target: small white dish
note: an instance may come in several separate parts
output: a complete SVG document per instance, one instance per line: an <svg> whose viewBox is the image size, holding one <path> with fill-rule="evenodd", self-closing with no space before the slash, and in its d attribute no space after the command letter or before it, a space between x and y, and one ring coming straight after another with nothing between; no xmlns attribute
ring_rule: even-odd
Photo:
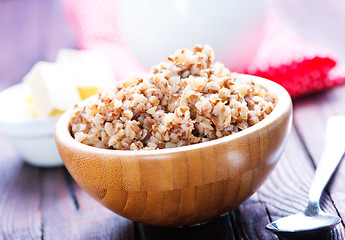
<svg viewBox="0 0 345 240"><path fill-rule="evenodd" d="M59 117L41 118L36 119L31 116L29 104L27 102L29 95L29 90L27 85L23 83L19 83L0 92L0 134L3 134L7 138L23 157L25 161L32 165L40 167L49 167L62 166L63 163L57 150L54 138L54 130L56 122Z"/></svg>

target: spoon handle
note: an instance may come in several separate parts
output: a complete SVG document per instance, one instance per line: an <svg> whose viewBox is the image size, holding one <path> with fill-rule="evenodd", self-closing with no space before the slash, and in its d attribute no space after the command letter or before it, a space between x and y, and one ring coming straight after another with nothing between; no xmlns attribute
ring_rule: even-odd
<svg viewBox="0 0 345 240"><path fill-rule="evenodd" d="M310 188L309 195L309 204L315 204L319 207L319 201L323 190L327 184L333 174L344 154L345 150L345 116L338 116L329 118L326 129L325 146L322 155L315 173L314 179Z"/></svg>

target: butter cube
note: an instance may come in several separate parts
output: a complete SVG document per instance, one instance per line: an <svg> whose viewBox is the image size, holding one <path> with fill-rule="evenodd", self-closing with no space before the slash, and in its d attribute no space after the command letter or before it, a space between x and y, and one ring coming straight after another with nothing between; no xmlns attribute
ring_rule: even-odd
<svg viewBox="0 0 345 240"><path fill-rule="evenodd" d="M72 78L64 67L54 63L44 62L38 62L24 78L24 82L28 84L30 91L33 105L37 115L37 117L48 117L60 114L66 110L74 106L77 102L81 100L78 90Z"/></svg>
<svg viewBox="0 0 345 240"><path fill-rule="evenodd" d="M94 86L84 87L79 86L78 89L79 94L82 100L83 100L98 93L99 89L99 88Z"/></svg>

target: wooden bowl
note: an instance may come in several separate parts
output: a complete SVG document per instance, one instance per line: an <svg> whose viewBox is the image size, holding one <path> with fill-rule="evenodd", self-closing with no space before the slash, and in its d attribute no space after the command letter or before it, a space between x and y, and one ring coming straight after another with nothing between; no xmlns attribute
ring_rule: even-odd
<svg viewBox="0 0 345 240"><path fill-rule="evenodd" d="M59 120L56 126L55 136L58 149L67 169L79 185L94 198L110 210L126 218L147 224L161 226L180 226L196 224L210 220L235 208L252 195L265 180L276 164L284 148L292 122L292 105L290 97L286 90L276 83L261 78L245 75L240 77L252 78L256 83L265 87L277 98L276 106L269 116L255 125L239 133L208 142L168 149L137 151L109 150L96 148L77 142L71 135L69 129L70 112L66 112Z"/></svg>

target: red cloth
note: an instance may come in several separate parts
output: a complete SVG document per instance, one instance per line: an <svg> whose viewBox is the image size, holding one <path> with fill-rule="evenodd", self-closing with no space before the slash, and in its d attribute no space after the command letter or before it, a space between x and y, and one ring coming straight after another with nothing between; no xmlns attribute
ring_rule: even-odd
<svg viewBox="0 0 345 240"><path fill-rule="evenodd" d="M274 81L280 84L289 92L292 97L298 97L323 90L345 83L345 69L341 66L336 66L335 58L330 51L307 40L301 37L286 27L272 15L268 20L265 38L252 64L244 72L263 77Z"/></svg>
<svg viewBox="0 0 345 240"><path fill-rule="evenodd" d="M295 98L332 87L345 83L345 70L341 67L336 67L336 61L329 51L302 38L284 26L275 18L271 17L268 22L266 36L259 50L257 55L250 66L242 72L260 76L274 81L280 84ZM134 55L127 44L121 30L119 15L119 2L115 0L105 0L101 2L92 0L64 0L64 7L75 33L78 46L81 49L94 49L99 51L108 57L114 67L114 74L117 79L122 79L131 73L137 73L147 71L140 63Z"/></svg>

